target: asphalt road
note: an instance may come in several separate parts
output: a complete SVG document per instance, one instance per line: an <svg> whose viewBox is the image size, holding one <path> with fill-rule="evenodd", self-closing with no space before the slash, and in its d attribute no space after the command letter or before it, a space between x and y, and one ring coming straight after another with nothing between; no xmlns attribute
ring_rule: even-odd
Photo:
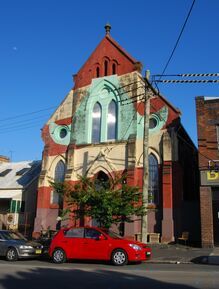
<svg viewBox="0 0 219 289"><path fill-rule="evenodd" d="M192 289L196 288L207 289L219 289L219 266L190 264L152 264L146 263L117 267L102 263L67 263L58 265L44 261L30 260L20 261L12 263L0 259L0 289L51 289L49 288L58 289L89 289L150 289Z"/></svg>

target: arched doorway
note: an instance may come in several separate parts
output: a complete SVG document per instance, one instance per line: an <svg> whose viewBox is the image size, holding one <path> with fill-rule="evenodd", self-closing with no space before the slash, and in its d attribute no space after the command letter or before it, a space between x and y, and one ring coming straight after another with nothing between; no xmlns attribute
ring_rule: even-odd
<svg viewBox="0 0 219 289"><path fill-rule="evenodd" d="M105 189L105 188L109 187L109 178L107 174L102 171L99 171L96 176L95 183L96 190L99 191L103 188ZM92 226L99 226L99 223L95 220L97 219L92 219Z"/></svg>

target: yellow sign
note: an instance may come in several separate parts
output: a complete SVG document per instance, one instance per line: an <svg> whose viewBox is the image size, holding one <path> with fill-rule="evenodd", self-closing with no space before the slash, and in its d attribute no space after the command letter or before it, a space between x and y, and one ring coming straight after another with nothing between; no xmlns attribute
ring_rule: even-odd
<svg viewBox="0 0 219 289"><path fill-rule="evenodd" d="M207 180L210 181L215 181L219 180L219 172L213 171L207 171Z"/></svg>

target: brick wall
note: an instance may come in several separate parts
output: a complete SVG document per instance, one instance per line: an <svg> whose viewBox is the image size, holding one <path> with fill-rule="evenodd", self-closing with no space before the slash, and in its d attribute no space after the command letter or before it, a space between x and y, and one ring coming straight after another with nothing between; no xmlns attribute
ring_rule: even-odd
<svg viewBox="0 0 219 289"><path fill-rule="evenodd" d="M214 160L219 159L219 155L217 138L216 125L219 125L219 99L205 100L204 97L197 97L196 100L197 125L198 139L198 145L200 154L199 155L199 165L200 169L208 167L208 159L212 159Z"/></svg>
<svg viewBox="0 0 219 289"><path fill-rule="evenodd" d="M212 247L214 246L213 233L213 220L212 205L211 188L209 187L201 187L200 190L200 201L201 221L201 231L202 243L202 247Z"/></svg>
<svg viewBox="0 0 219 289"><path fill-rule="evenodd" d="M217 130L216 128L219 123L219 98L215 99L206 99L203 97L197 97L196 100L197 127L198 137L199 161L199 171L206 171L208 167L209 160L218 160L219 158L218 142L217 137ZM213 213L212 204L212 186L204 186L201 182L200 187L200 202L201 224L201 237L202 247L213 247L214 245Z"/></svg>

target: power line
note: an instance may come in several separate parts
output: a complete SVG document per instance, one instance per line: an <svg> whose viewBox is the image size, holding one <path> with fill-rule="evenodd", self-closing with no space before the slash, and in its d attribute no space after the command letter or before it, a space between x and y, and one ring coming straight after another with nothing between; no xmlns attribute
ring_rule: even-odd
<svg viewBox="0 0 219 289"><path fill-rule="evenodd" d="M190 143L184 138L180 135L179 134L177 129L177 137L179 138L185 143L193 149L194 149L194 147L195 145ZM198 153L198 154L202 156L208 160L212 161L215 165L215 161L212 159L208 157L199 151L199 149L197 149ZM161 116L163 115L159 114L159 118L165 122L166 120ZM158 110L153 106L150 102L150 106L155 110Z"/></svg>
<svg viewBox="0 0 219 289"><path fill-rule="evenodd" d="M29 115L37 114L37 113L50 110L56 108L54 107L55 106L43 109L36 111L26 113L10 117L2 119L0 119L0 122L7 121L13 119L15 119Z"/></svg>
<svg viewBox="0 0 219 289"><path fill-rule="evenodd" d="M166 75L168 74L163 75L165 74L162 75L158 74L152 76L154 77L177 77L175 76L180 77L219 77L219 73L185 73L183 74L170 74Z"/></svg>
<svg viewBox="0 0 219 289"><path fill-rule="evenodd" d="M28 123L30 123L36 120L43 119L46 117L48 117L48 114L39 116L35 117L30 118L32 119L27 119L16 121L17 122L13 121L11 124L10 122L6 124L0 124L0 129L4 128L8 128L7 129L14 126L17 126L18 124L25 125Z"/></svg>
<svg viewBox="0 0 219 289"><path fill-rule="evenodd" d="M38 126L42 123L34 123L36 124L32 124L25 126L23 126L19 128L14 128L10 130L9 131L6 127L4 130L0 130L0 134L4 134L9 133L16 131L16 132L22 130L24 130L35 127L40 127Z"/></svg>
<svg viewBox="0 0 219 289"><path fill-rule="evenodd" d="M49 107L41 109L36 111L28 112L26 113L13 116L1 119L0 118L0 122L4 122L10 120L16 119L31 115L36 114L41 112L46 111L53 109L57 109L59 106L51 106L53 107ZM120 96L126 93L133 91L133 88L132 90L120 92L120 90L131 85L137 84L140 80L139 81L135 81L128 84L117 87L118 88L111 89L112 92L117 91L119 96ZM72 101L68 101L70 102L66 102L65 104L71 103L72 105ZM99 93L95 95L99 95Z"/></svg>
<svg viewBox="0 0 219 289"><path fill-rule="evenodd" d="M171 54L160 76L160 78L161 78L165 72L170 62L177 47L181 37L186 25L192 11L193 7L195 3L195 0L193 0L193 2L188 13L183 25L181 29L181 31L176 42Z"/></svg>
<svg viewBox="0 0 219 289"><path fill-rule="evenodd" d="M175 80L154 80L154 82L163 83L219 83L219 80L218 79L214 80L216 79L200 80L201 79L197 80L198 79L194 80L177 80L173 79Z"/></svg>
<svg viewBox="0 0 219 289"><path fill-rule="evenodd" d="M40 121L41 120L37 120L26 124L20 124L11 126L7 127L9 126L0 127L0 132L5 131L10 131L12 128L12 130L18 128L25 128L31 125L38 124L39 124L43 125L43 121L42 120Z"/></svg>

